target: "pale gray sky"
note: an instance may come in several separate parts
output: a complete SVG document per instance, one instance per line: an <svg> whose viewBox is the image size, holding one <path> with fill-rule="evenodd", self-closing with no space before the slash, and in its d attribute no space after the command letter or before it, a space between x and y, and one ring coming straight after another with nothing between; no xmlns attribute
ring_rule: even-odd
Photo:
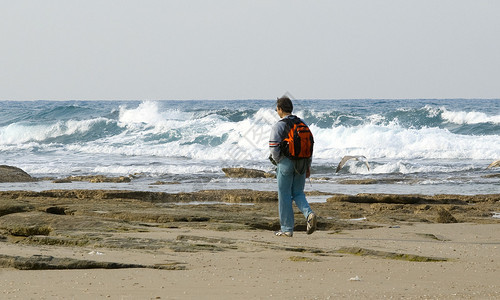
<svg viewBox="0 0 500 300"><path fill-rule="evenodd" d="M500 0L419 0L415 1L397 0L310 0L306 1L286 0L178 0L108 1L0 0L0 100L136 99L141 100L170 99L272 99L288 90L297 98L319 99L360 98L500 98Z"/></svg>

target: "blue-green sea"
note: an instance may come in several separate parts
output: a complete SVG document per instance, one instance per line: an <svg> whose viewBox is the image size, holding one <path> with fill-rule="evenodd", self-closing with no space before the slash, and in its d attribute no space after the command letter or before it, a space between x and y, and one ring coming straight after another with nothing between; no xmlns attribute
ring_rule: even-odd
<svg viewBox="0 0 500 300"><path fill-rule="evenodd" d="M222 171L222 167L244 167L273 172L275 167L268 160L268 141L271 127L278 119L275 109L275 100L194 101L0 101L0 164L19 167L35 177L62 178L73 175L133 176L131 183L54 183L49 179L31 183L0 183L0 190L35 190L80 188L99 189L128 189L173 192L212 189L244 188L262 190L273 190L277 187L274 179L227 179ZM294 101L294 113L306 121L314 134L315 142L311 179L307 184L307 190L353 194L366 192L440 194L480 194L500 192L500 168L485 169L491 162L500 159L500 99L320 100L298 100ZM363 161L350 160L337 174L335 169L344 155L365 155L370 170ZM357 180L364 180L365 184L350 184ZM152 185L159 181L172 184Z"/></svg>

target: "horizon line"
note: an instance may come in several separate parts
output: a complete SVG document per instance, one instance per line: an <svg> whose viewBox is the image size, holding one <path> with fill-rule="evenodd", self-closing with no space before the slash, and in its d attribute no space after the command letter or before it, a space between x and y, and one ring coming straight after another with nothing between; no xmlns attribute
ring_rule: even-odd
<svg viewBox="0 0 500 300"><path fill-rule="evenodd" d="M1 102L8 101L28 102L31 101L275 101L275 99L251 98L237 98L239 99L222 98L218 99L214 98L208 99L26 99L22 100L8 99L0 99ZM303 100L308 101L333 101L356 100L390 100L388 101L397 100L500 100L500 98L460 98L453 97L455 98L296 98L292 100L299 101Z"/></svg>

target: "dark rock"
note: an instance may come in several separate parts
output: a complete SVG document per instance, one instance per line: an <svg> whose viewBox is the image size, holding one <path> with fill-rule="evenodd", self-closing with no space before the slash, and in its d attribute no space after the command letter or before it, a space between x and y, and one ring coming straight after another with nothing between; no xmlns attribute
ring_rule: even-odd
<svg viewBox="0 0 500 300"><path fill-rule="evenodd" d="M46 212L50 214L62 215L66 215L65 209L64 207L52 206L47 208L46 207L45 212Z"/></svg>
<svg viewBox="0 0 500 300"><path fill-rule="evenodd" d="M500 173L496 173L498 174L492 174L484 175L481 177L486 178L500 178Z"/></svg>
<svg viewBox="0 0 500 300"><path fill-rule="evenodd" d="M445 209L439 209L438 212L438 216L436 221L439 223L456 223L458 222L456 218L447 210Z"/></svg>
<svg viewBox="0 0 500 300"><path fill-rule="evenodd" d="M163 181L157 181L148 185L168 185L181 184L180 182L176 181L167 182Z"/></svg>
<svg viewBox="0 0 500 300"><path fill-rule="evenodd" d="M0 165L0 182L31 182L36 181L36 180L23 170L16 167L4 165Z"/></svg>
<svg viewBox="0 0 500 300"><path fill-rule="evenodd" d="M131 182L131 178L129 177L124 176L114 177L109 177L102 175L91 175L87 176L70 176L64 179L59 179L61 180L54 181L54 183L66 183L74 181L87 181L91 183L101 183L105 182L120 183L126 183Z"/></svg>
<svg viewBox="0 0 500 300"><path fill-rule="evenodd" d="M69 178L65 178L63 179L59 179L53 180L53 183L72 183L72 180L68 179Z"/></svg>
<svg viewBox="0 0 500 300"><path fill-rule="evenodd" d="M229 238L210 238L201 236L187 235L181 235L177 236L176 240L183 241L189 241L202 242L220 244L232 244L236 243L236 240Z"/></svg>
<svg viewBox="0 0 500 300"><path fill-rule="evenodd" d="M143 268L166 269L175 270L184 269L184 267L177 264L147 265L110 262L104 262L85 260L80 260L69 258L57 258L52 256L40 255L34 255L30 257L13 256L5 255L0 255L0 267L9 267L21 270L43 270L66 269L110 269L133 268Z"/></svg>
<svg viewBox="0 0 500 300"><path fill-rule="evenodd" d="M422 256L410 254L406 254L390 252L374 250L370 249L355 247L343 247L336 251L342 253L358 255L363 256L373 256L388 259L402 260L416 262L437 262L446 261L449 259L437 257L432 257Z"/></svg>
<svg viewBox="0 0 500 300"><path fill-rule="evenodd" d="M367 178L365 179L350 179L338 180L339 184L350 184L354 185L359 184L359 185L374 184L392 184L406 182L412 181L411 180L403 178L387 178L379 179Z"/></svg>
<svg viewBox="0 0 500 300"><path fill-rule="evenodd" d="M239 168L223 168L222 170L225 174L227 177L234 178L276 178L275 174L265 172L265 171L255 169Z"/></svg>
<svg viewBox="0 0 500 300"><path fill-rule="evenodd" d="M6 215L15 213L28 211L31 208L27 205L21 205L13 203L7 203L3 204L0 204L0 217Z"/></svg>
<svg viewBox="0 0 500 300"><path fill-rule="evenodd" d="M328 202L339 202L362 203L380 203L403 204L446 204L467 205L468 196L456 195L437 195L433 196L414 194L402 195L404 194L366 194L348 195L338 194L327 199ZM495 197L500 199L499 194Z"/></svg>
<svg viewBox="0 0 500 300"><path fill-rule="evenodd" d="M49 235L52 230L53 229L49 226L44 225L42 226L35 225L29 226L25 226L19 225L21 226L15 226L11 228L9 228L8 233L14 236L20 236L27 237L37 235Z"/></svg>

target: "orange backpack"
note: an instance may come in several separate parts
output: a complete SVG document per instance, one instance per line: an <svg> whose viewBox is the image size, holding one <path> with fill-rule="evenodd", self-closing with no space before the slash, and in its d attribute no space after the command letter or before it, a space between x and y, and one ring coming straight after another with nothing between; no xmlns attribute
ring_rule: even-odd
<svg viewBox="0 0 500 300"><path fill-rule="evenodd" d="M296 118L288 118L281 120L287 123L284 133L286 133L280 145L281 150L284 155L290 159L303 159L312 157L313 150L314 140L313 136L308 126L299 118L295 117Z"/></svg>

